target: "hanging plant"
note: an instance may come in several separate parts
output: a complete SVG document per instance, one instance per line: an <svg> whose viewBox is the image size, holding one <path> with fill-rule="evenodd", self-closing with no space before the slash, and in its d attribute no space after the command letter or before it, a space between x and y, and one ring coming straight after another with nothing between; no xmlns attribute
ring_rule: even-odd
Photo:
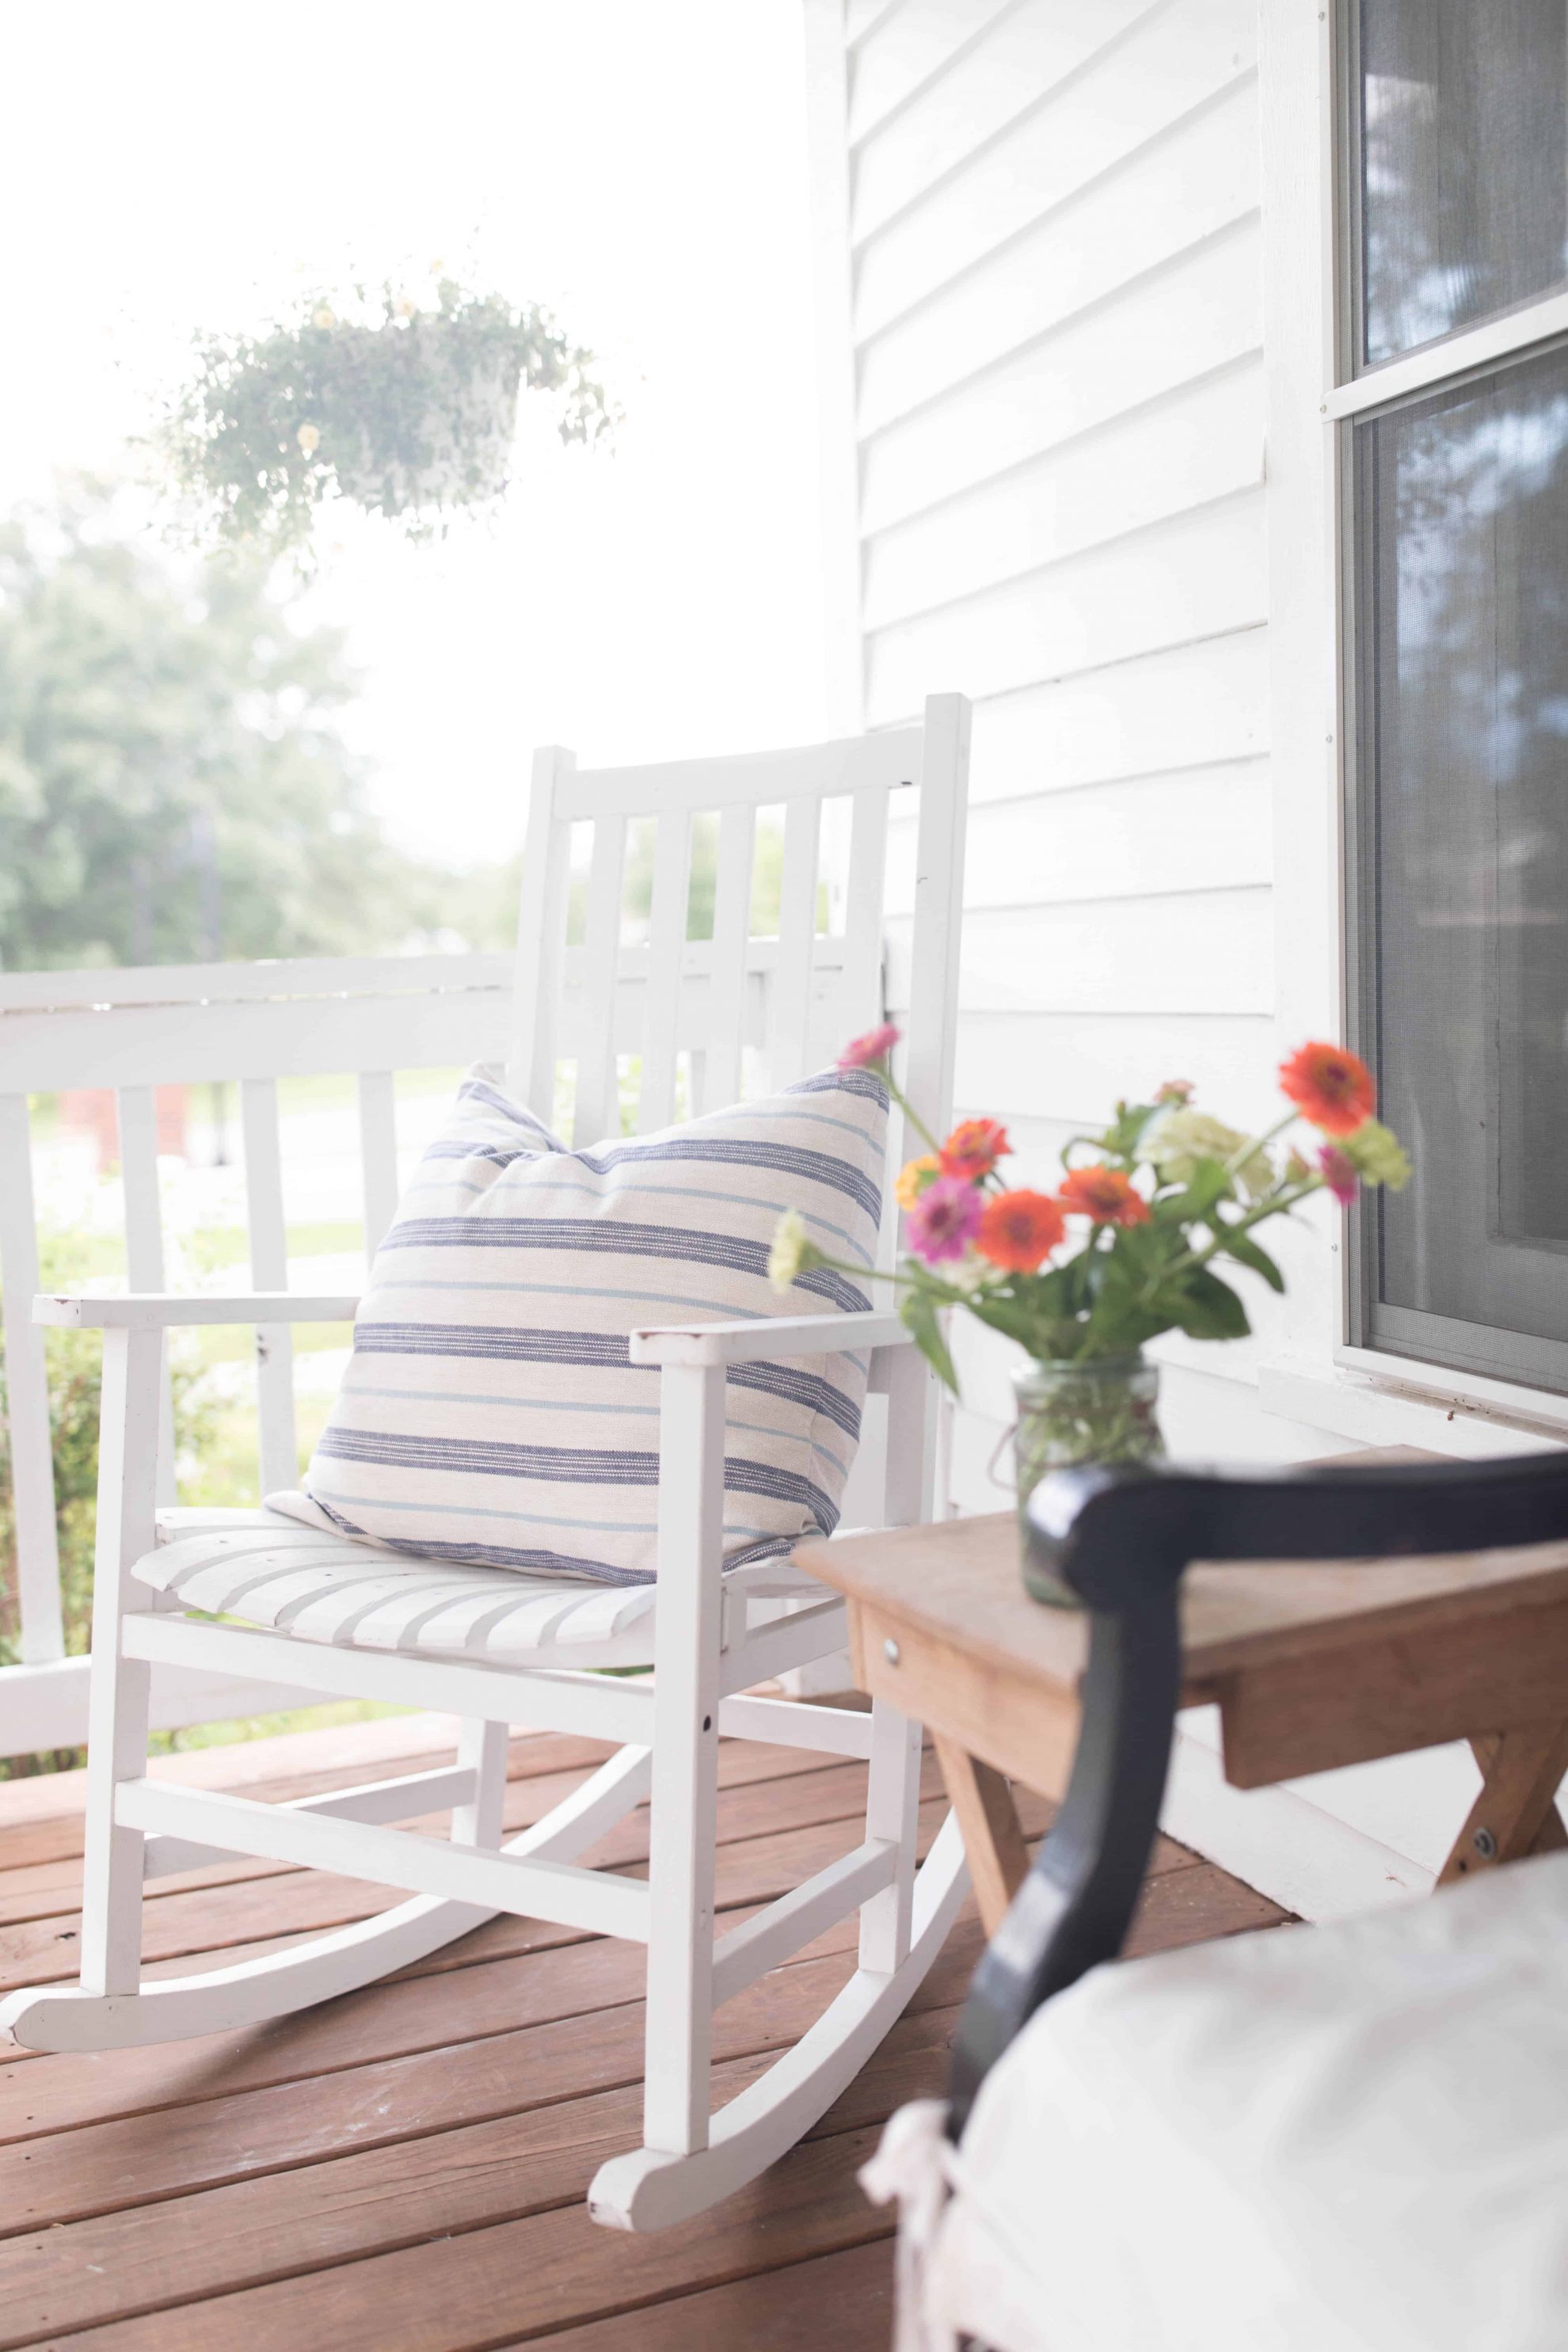
<svg viewBox="0 0 1568 2352"><path fill-rule="evenodd" d="M443 277L427 306L387 286L372 297L357 287L351 301L311 297L295 320L278 323L258 336L200 336L195 373L171 406L158 437L171 478L219 541L259 542L274 554L303 547L321 501L334 493L400 524L413 537L428 537L455 512L496 507L506 491L521 389L554 396L562 440L593 445L613 421L590 352L572 344L539 308L515 309L497 294L477 294Z"/></svg>

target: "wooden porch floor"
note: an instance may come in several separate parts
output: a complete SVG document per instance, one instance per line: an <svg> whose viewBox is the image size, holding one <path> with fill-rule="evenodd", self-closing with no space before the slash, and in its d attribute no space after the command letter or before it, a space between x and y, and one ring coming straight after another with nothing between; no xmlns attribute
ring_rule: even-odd
<svg viewBox="0 0 1568 2352"><path fill-rule="evenodd" d="M763 2179L714 2212L658 2237L628 2238L592 2225L582 2199L602 2158L637 2141L641 2051L640 1950L525 1920L499 1919L396 1979L269 2028L83 2059L0 2051L0 2345L102 2352L496 2352L524 2344L589 2352L880 2352L890 2337L888 2223L862 2198L854 2177L895 2105L941 2087L947 2041L981 1942L968 1913L913 2004L874 2061L805 2143ZM718 1877L723 1927L857 1843L865 1768L806 1753L724 1743ZM146 1902L146 1953L161 1973L221 1962L370 1914L393 1898L384 1890L254 1862L157 1881ZM80 1776L0 1785L0 1990L75 1973ZM166 1759L174 1778L279 1799L439 1761L448 1727L406 1718ZM732 2096L820 2010L851 1969L852 1930L846 1924L725 2007L717 2023L716 2098ZM1279 1921L1276 1906L1168 1841L1157 1855L1134 1944L1146 1952ZM513 1743L507 1826L523 1827L569 1791L605 1752L588 1741L538 1735ZM647 1816L636 1814L589 1858L626 1869L647 1857ZM928 1759L926 1835L941 1818L940 1785Z"/></svg>

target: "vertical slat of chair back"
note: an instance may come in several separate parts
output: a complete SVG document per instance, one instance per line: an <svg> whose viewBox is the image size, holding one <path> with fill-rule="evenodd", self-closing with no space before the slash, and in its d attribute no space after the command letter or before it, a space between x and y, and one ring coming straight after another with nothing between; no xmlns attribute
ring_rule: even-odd
<svg viewBox="0 0 1568 2352"><path fill-rule="evenodd" d="M786 803L777 957L772 990L767 1049L769 1087L775 1090L805 1076L816 928L821 803L815 794L792 798Z"/></svg>
<svg viewBox="0 0 1568 2352"><path fill-rule="evenodd" d="M840 1037L845 1041L874 1027L883 1017L884 943L883 939L889 787L884 785L863 788L854 798L845 908ZM890 1270L897 1254L898 1211L889 1182L885 1188L877 1255L879 1265ZM889 1138L889 1171L902 1164L901 1115L895 1110Z"/></svg>
<svg viewBox="0 0 1568 2352"><path fill-rule="evenodd" d="M241 1125L248 1218L252 1285L260 1291L288 1288L288 1251L276 1082L268 1077L241 1082ZM293 1488L299 1476L292 1370L292 1335L289 1325L258 1327L256 1336L259 1417L260 1493Z"/></svg>
<svg viewBox="0 0 1568 2352"><path fill-rule="evenodd" d="M124 1211L128 1286L132 1291L163 1291L168 1286L159 1179L155 1089L149 1085L118 1088L116 1101ZM162 1376L163 1393L159 1424L157 1500L162 1507L174 1502L174 1437L170 1370L165 1348Z"/></svg>
<svg viewBox="0 0 1568 2352"><path fill-rule="evenodd" d="M683 807L665 810L658 818L651 898L647 977L645 999L637 1129L644 1135L668 1125L675 1116L679 1003L685 967L691 831L690 812Z"/></svg>
<svg viewBox="0 0 1568 2352"><path fill-rule="evenodd" d="M700 1111L716 1111L737 1100L742 1091L742 1053L748 1002L748 961L755 833L755 809L750 802L731 803L720 813L718 848Z"/></svg>
<svg viewBox="0 0 1568 2352"><path fill-rule="evenodd" d="M395 1215L399 1190L394 1077L390 1071L361 1072L356 1082L361 1161L363 1211L366 1257L371 1259Z"/></svg>
<svg viewBox="0 0 1568 2352"><path fill-rule="evenodd" d="M889 788L884 784L862 788L853 797L848 866L845 894L841 1017L847 1035L870 1029L880 1018L882 1008L883 938Z"/></svg>
<svg viewBox="0 0 1568 2352"><path fill-rule="evenodd" d="M27 1097L0 1095L0 1291L3 1295L6 1400L22 1659L29 1664L47 1664L64 1656L64 1643L45 1336L31 1321L33 1297L40 1285ZM0 1576L10 1565L0 1559Z"/></svg>
<svg viewBox="0 0 1568 2352"><path fill-rule="evenodd" d="M548 1121L552 1115L558 1039L558 1017L564 961L570 825L556 811L557 783L575 772L575 754L562 746L545 746L534 752L523 854L512 1024L512 1040L506 1062L510 1090Z"/></svg>
<svg viewBox="0 0 1568 2352"><path fill-rule="evenodd" d="M620 1120L616 1027L623 910L626 818L605 812L595 819L587 890L584 941L582 962L582 997L573 1140L579 1146L619 1134Z"/></svg>

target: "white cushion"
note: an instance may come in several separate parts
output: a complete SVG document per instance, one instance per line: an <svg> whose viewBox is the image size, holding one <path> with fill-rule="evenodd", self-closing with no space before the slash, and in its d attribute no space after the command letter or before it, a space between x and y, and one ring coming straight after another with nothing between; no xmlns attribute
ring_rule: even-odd
<svg viewBox="0 0 1568 2352"><path fill-rule="evenodd" d="M1095 1971L1038 2012L986 2080L954 2162L962 2186L940 2224L923 2295L933 2342L963 2329L1002 2352L1558 2352L1568 2340L1568 1853L1523 1862L1417 1903L1327 1927L1283 1927Z"/></svg>
<svg viewBox="0 0 1568 2352"><path fill-rule="evenodd" d="M871 1300L859 1285L832 1271L809 1272L784 1297L767 1280L768 1250L780 1212L794 1206L833 1256L869 1266L879 1234L888 1101L879 1078L835 1069L768 1098L644 1138L568 1150L481 1070L469 1074L443 1132L426 1153L375 1258L346 1377L300 1493L268 1497L269 1507L310 1526L438 1561L637 1585L655 1576L659 1373L628 1363L628 1333L637 1327L863 1309ZM727 1388L725 1559L730 1569L784 1552L805 1536L832 1533L858 1437L868 1363L863 1353L731 1367Z"/></svg>
<svg viewBox="0 0 1568 2352"><path fill-rule="evenodd" d="M653 1663L657 1587L649 1581L622 1588L406 1556L263 1510L180 1509L160 1513L161 1547L134 1565L137 1580L189 1607L333 1646L477 1660L501 1665L566 1668L635 1667ZM767 1559L734 1571L730 1581L750 1599L823 1598L823 1587L786 1559ZM842 1628L823 1626L822 1652L839 1646Z"/></svg>

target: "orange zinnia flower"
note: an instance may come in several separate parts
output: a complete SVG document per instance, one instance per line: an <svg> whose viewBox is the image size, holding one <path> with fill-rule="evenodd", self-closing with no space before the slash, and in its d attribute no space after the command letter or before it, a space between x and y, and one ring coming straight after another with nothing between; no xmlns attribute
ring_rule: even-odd
<svg viewBox="0 0 1568 2352"><path fill-rule="evenodd" d="M1282 1090L1310 1122L1330 1135L1345 1136L1356 1131L1376 1108L1376 1083L1364 1064L1343 1048L1323 1042L1308 1042L1280 1066L1279 1076Z"/></svg>
<svg viewBox="0 0 1568 2352"><path fill-rule="evenodd" d="M1130 1226L1150 1221L1150 1208L1134 1188L1126 1173L1103 1162L1072 1171L1064 1178L1059 1195L1061 1206L1070 1213L1084 1213L1095 1223Z"/></svg>
<svg viewBox="0 0 1568 2352"><path fill-rule="evenodd" d="M1005 1127L992 1118L973 1118L958 1123L940 1150L940 1161L942 1174L969 1181L975 1181L991 1172L1001 1157L1010 1155L1011 1148Z"/></svg>
<svg viewBox="0 0 1568 2352"><path fill-rule="evenodd" d="M1065 1219L1060 1203L1054 1197L1027 1190L1004 1192L987 1201L974 1241L979 1252L994 1264L1015 1273L1033 1273L1065 1234Z"/></svg>

